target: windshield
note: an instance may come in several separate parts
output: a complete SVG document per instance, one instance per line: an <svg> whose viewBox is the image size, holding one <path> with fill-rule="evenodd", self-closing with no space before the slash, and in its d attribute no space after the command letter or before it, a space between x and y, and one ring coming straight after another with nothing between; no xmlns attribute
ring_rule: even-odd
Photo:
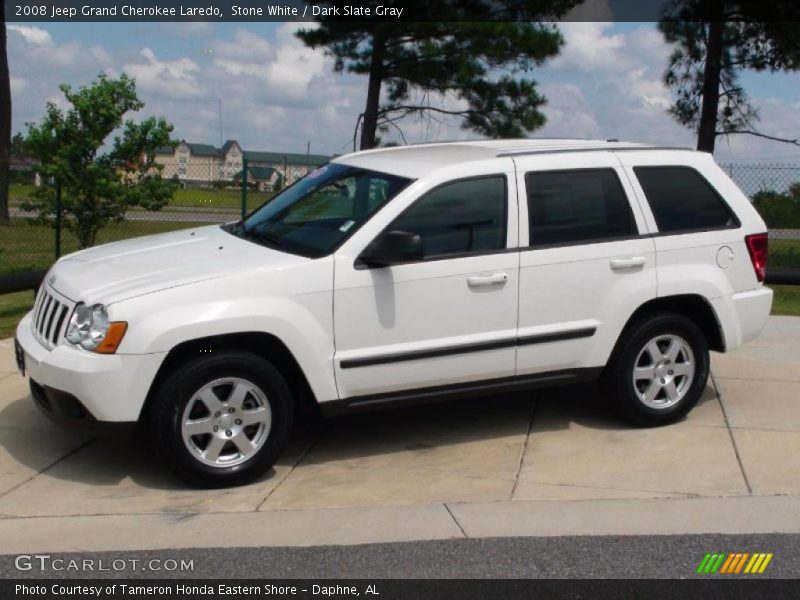
<svg viewBox="0 0 800 600"><path fill-rule="evenodd" d="M379 208L410 183L409 179L339 164L328 164L313 171L266 203L230 232L269 246L310 257L318 257L330 253L361 225Z"/></svg>

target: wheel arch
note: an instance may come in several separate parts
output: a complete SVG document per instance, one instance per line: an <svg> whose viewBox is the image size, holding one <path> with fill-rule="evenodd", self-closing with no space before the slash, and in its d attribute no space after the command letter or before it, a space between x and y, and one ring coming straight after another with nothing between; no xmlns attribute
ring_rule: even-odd
<svg viewBox="0 0 800 600"><path fill-rule="evenodd" d="M683 294L655 298L648 301L638 307L626 322L619 337L620 340L633 322L637 321L647 315L662 312L671 312L683 315L693 321L701 330L708 344L709 349L720 352L725 352L726 346L724 332L717 314L709 301L704 297L698 294Z"/></svg>
<svg viewBox="0 0 800 600"><path fill-rule="evenodd" d="M298 408L307 412L318 412L317 399L300 364L285 343L275 335L263 332L238 332L234 333L208 336L184 341L172 348L162 362L150 387L140 414L140 419L147 414L156 391L170 372L180 365L194 357L205 353L229 350L237 350L250 352L271 362L284 376Z"/></svg>

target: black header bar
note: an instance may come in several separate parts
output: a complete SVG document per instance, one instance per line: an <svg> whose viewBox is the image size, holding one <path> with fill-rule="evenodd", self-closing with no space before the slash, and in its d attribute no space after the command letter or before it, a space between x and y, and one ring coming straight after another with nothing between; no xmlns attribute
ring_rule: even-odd
<svg viewBox="0 0 800 600"><path fill-rule="evenodd" d="M312 21L323 16L342 22L370 20L383 22L416 21L514 21L514 4L521 6L527 5L522 0L506 2L484 1L479 0L436 4L417 0L331 0L327 2L307 2L303 0L5 0L6 20L10 22L265 22ZM585 0L561 18L554 16L542 20L579 21L657 21L664 7L673 0Z"/></svg>

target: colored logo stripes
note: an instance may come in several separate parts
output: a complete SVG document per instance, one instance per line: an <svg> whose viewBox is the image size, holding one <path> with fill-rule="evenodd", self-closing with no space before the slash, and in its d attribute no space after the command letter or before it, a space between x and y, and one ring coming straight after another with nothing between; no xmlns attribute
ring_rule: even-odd
<svg viewBox="0 0 800 600"><path fill-rule="evenodd" d="M764 572L773 556L773 553L706 553L703 559L697 569L697 574L760 574Z"/></svg>

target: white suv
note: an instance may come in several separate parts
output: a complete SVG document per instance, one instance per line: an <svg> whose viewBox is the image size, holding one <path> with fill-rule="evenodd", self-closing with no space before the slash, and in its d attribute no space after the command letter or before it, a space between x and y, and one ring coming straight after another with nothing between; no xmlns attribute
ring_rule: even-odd
<svg viewBox="0 0 800 600"><path fill-rule="evenodd" d="M606 394L622 416L639 425L665 424L681 419L699 399L709 375L709 350L727 352L759 334L770 312L772 292L763 285L767 247L766 226L745 196L707 154L608 141L517 140L447 143L375 150L344 155L317 169L240 222L131 239L82 251L60 259L47 275L33 308L17 329L19 367L28 371L33 398L46 413L82 421L145 422L164 460L190 483L211 486L238 484L264 473L276 461L289 436L295 409L309 405L333 414L477 395L492 399L497 393L601 378Z"/></svg>

